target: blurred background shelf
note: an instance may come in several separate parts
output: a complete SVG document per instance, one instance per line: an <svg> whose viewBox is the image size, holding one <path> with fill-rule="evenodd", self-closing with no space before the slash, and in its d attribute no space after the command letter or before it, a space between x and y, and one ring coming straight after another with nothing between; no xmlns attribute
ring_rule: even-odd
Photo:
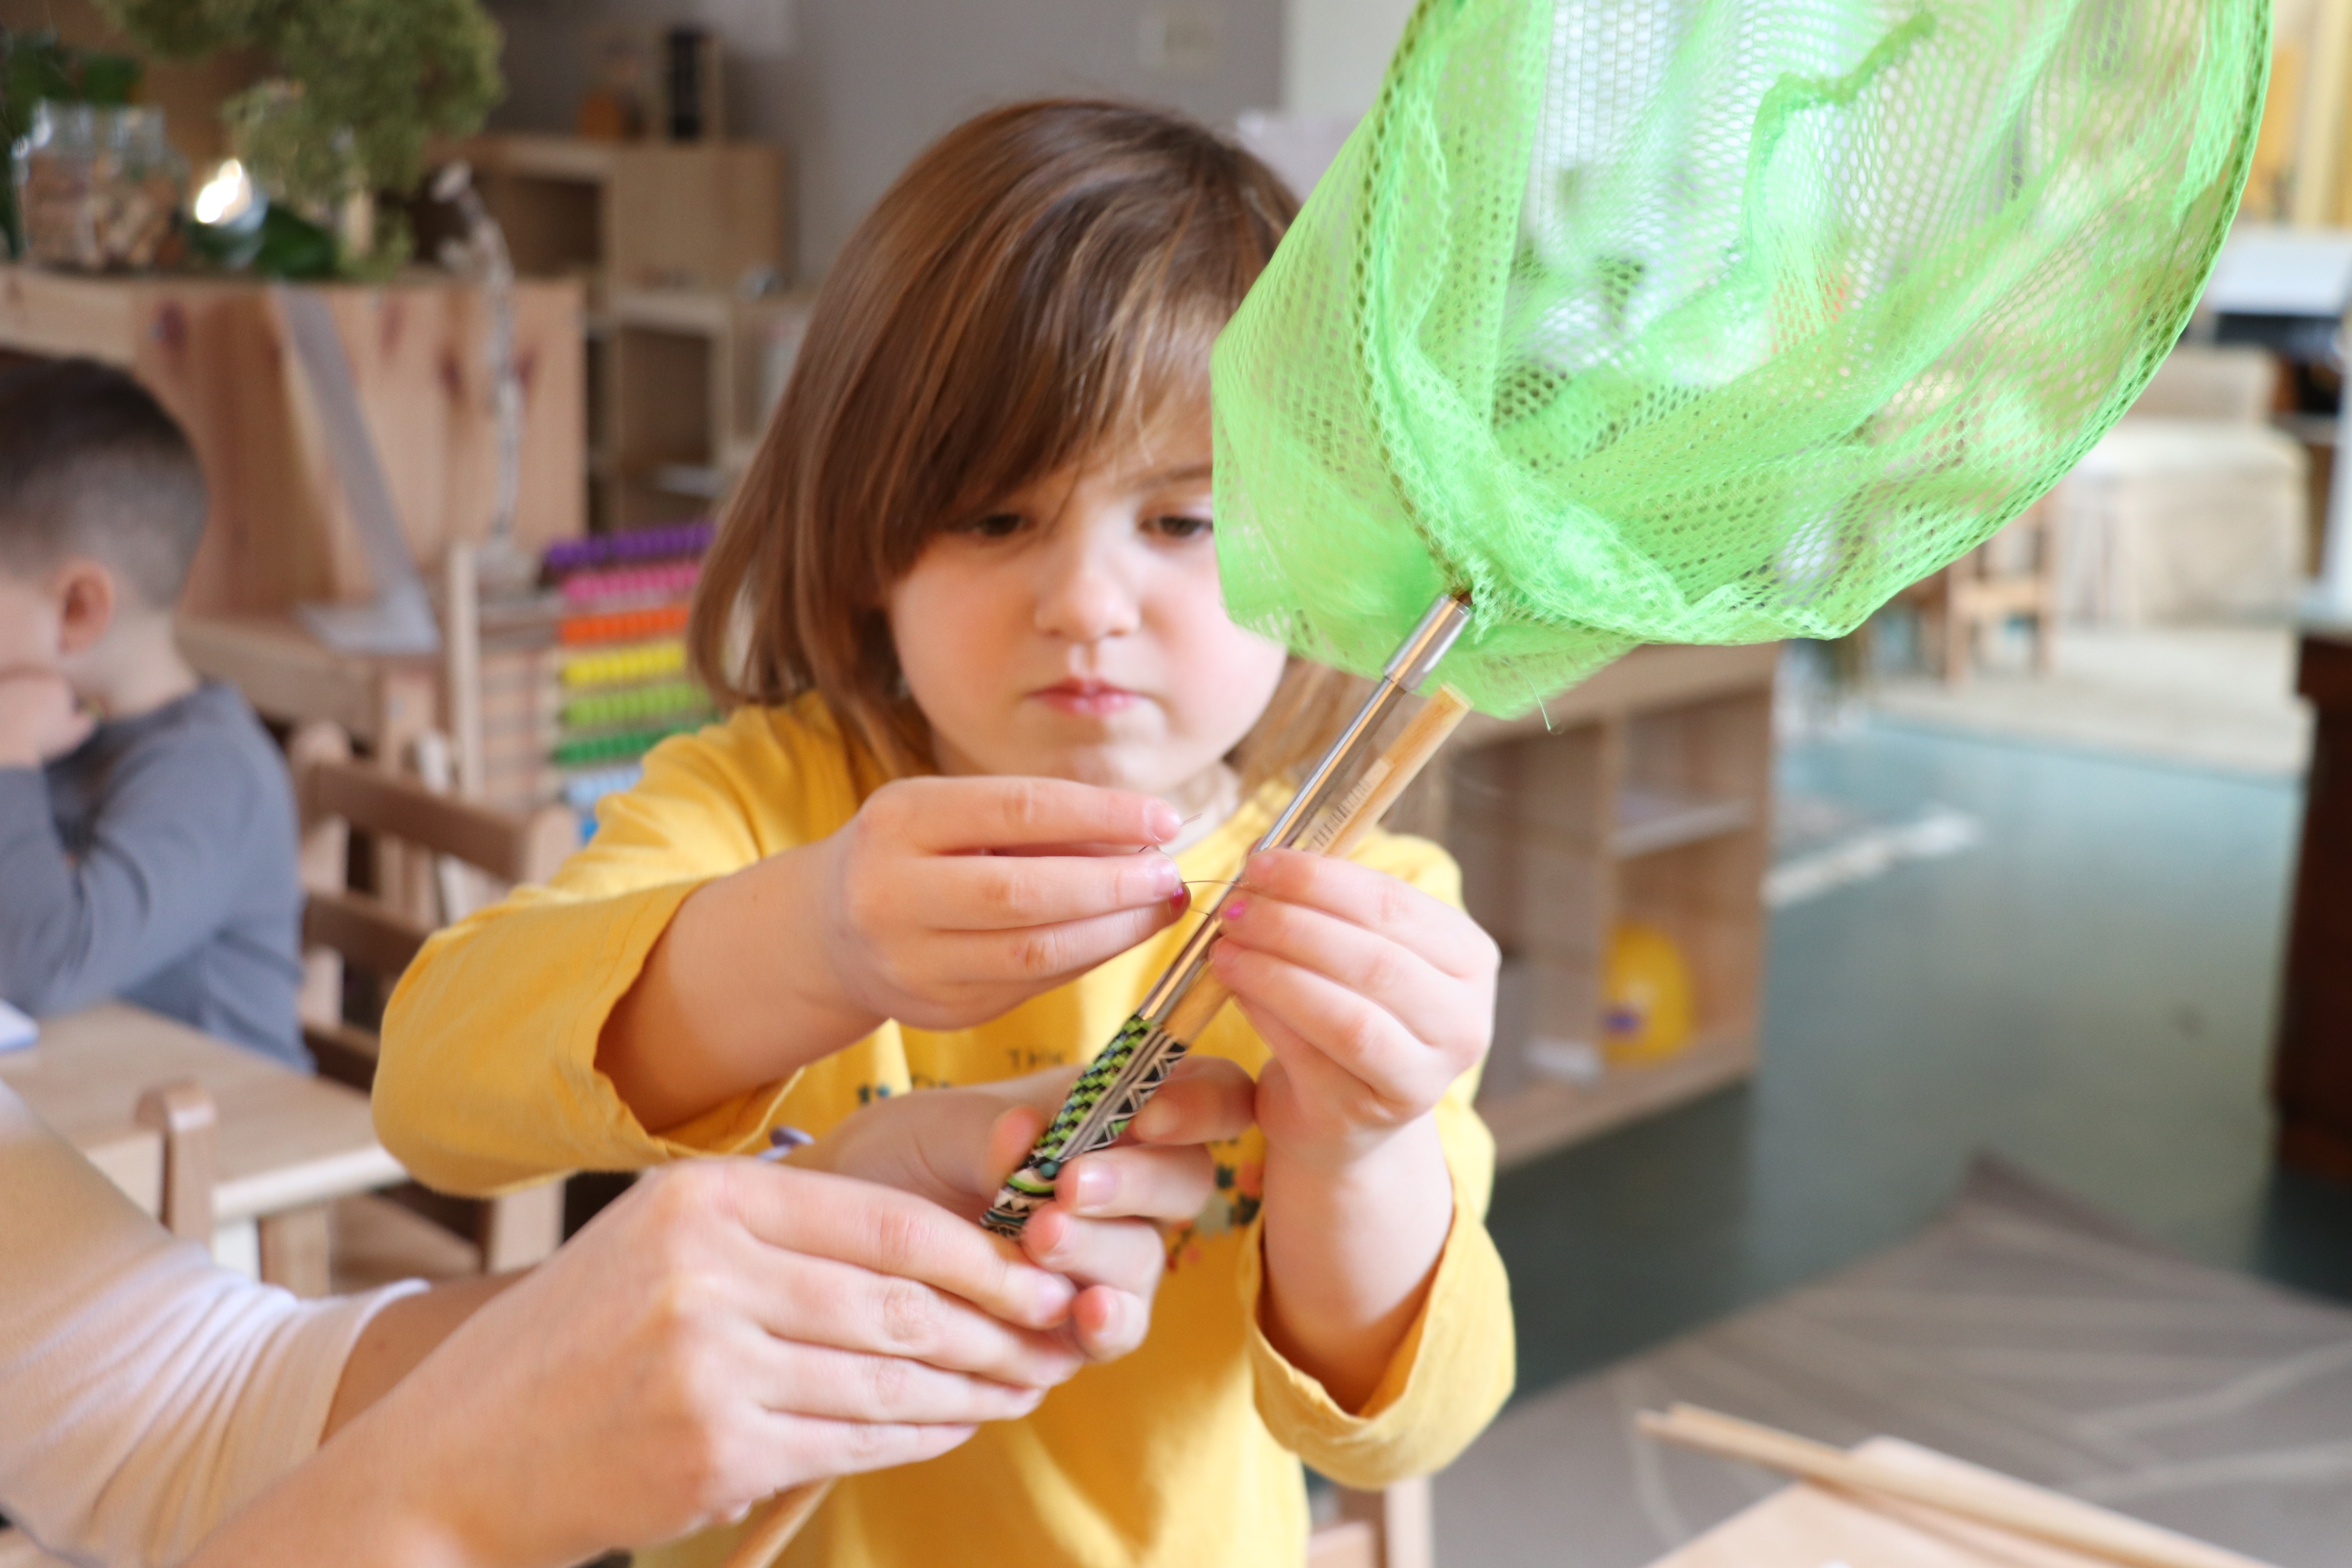
<svg viewBox="0 0 2352 1568"><path fill-rule="evenodd" d="M1466 906L1502 946L1504 960L1496 1032L1479 1100L1506 1164L1519 1163L1744 1079L1755 1067L1765 923L1761 885L1769 848L1772 696L1776 647L1642 647L1520 721L1468 721L1445 782L1445 841L1462 864ZM1687 1040L1640 1066L1611 1061L1604 974L1613 934L1630 923L1664 935L1687 970L1693 1014Z"/></svg>

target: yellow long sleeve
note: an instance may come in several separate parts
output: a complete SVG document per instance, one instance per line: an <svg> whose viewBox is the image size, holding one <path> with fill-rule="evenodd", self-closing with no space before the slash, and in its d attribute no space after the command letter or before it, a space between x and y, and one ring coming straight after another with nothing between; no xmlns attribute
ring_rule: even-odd
<svg viewBox="0 0 2352 1568"><path fill-rule="evenodd" d="M1493 1177L1493 1144L1471 1107L1475 1073L1455 1085L1438 1113L1455 1198L1454 1225L1421 1313L1362 1414L1341 1412L1317 1382L1285 1363L1257 1330L1259 1132L1213 1148L1219 1194L1192 1223L1175 1228L1148 1340L1123 1361L1086 1370L1023 1420L992 1426L940 1460L842 1481L783 1560L796 1568L875 1568L952 1562L975 1567L1297 1568L1308 1526L1300 1456L1336 1479L1367 1488L1443 1466L1493 1416L1512 1384L1511 1320L1504 1273L1483 1222ZM385 1144L430 1184L477 1194L572 1168L622 1168L756 1145L778 1121L821 1133L872 1098L1085 1061L1110 1037L1185 935L1182 925L977 1028L937 1033L888 1025L845 1050L656 1137L642 1127L594 1067L597 1038L681 902L699 884L837 830L863 798L823 709L806 703L753 711L656 749L637 788L604 803L598 835L548 888L526 889L436 938L411 968L388 1008L375 1112ZM1355 858L1458 903L1458 873L1441 849L1417 839L1375 833ZM1260 801L1178 858L1188 880L1230 880L1268 817ZM1230 1008L1194 1047L1258 1072L1269 1052ZM716 1562L719 1542L709 1535L638 1559L663 1568Z"/></svg>

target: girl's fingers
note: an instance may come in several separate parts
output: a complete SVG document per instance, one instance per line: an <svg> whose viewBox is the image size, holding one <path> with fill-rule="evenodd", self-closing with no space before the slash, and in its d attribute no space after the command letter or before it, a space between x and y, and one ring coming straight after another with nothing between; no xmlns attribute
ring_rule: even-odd
<svg viewBox="0 0 2352 1568"><path fill-rule="evenodd" d="M1135 847L1164 845L1181 833L1181 817L1173 806L1154 796L1046 778L961 777L908 779L896 783L870 797L861 815L882 802L882 814L915 847L939 854L1030 845L1109 844Z"/></svg>
<svg viewBox="0 0 2352 1568"><path fill-rule="evenodd" d="M1255 1085L1246 1070L1229 1059L1194 1055L1181 1061L1151 1100L1129 1126L1128 1137L1139 1143L1174 1145L1204 1143L1237 1138L1249 1127L1254 1114Z"/></svg>
<svg viewBox="0 0 2352 1568"><path fill-rule="evenodd" d="M1260 893L1285 902L1316 908L1350 923L1397 940L1445 973L1466 979L1492 973L1495 963L1494 942L1465 913L1389 874L1350 861L1294 850L1266 850L1253 856L1244 868L1239 894Z"/></svg>
<svg viewBox="0 0 2352 1568"><path fill-rule="evenodd" d="M1010 931L945 932L940 938L940 971L954 984L997 984L1017 978L1035 984L1057 983L1091 968L1159 932L1175 921L1181 912L1171 903Z"/></svg>
<svg viewBox="0 0 2352 1568"><path fill-rule="evenodd" d="M1274 1058L1261 1076L1260 1098L1262 1106L1269 1088L1286 1089L1302 1108L1317 1108L1328 1119L1355 1127L1388 1125L1397 1120L1398 1109L1280 1019L1245 1001L1240 1004L1245 1016L1267 1045Z"/></svg>
<svg viewBox="0 0 2352 1568"><path fill-rule="evenodd" d="M1071 1331L1079 1348L1091 1361L1114 1362L1139 1348L1149 1332L1150 1311L1149 1300L1106 1286L1096 1286L1082 1292L1073 1309Z"/></svg>
<svg viewBox="0 0 2352 1568"><path fill-rule="evenodd" d="M1074 1216L1059 1202L1045 1205L1031 1216L1021 1239L1022 1249L1035 1264L1084 1286L1108 1286L1149 1302L1165 1268L1165 1245L1156 1226L1142 1219L1089 1219Z"/></svg>
<svg viewBox="0 0 2352 1568"><path fill-rule="evenodd" d="M1417 1038L1435 1045L1483 1039L1483 1020L1465 1019L1467 981L1444 972L1400 942L1315 908L1284 902L1267 896L1244 894L1227 900L1220 915L1227 946L1238 946L1312 971L1392 1016Z"/></svg>
<svg viewBox="0 0 2352 1568"><path fill-rule="evenodd" d="M920 918L934 930L1004 931L1076 921L1127 910L1158 911L1186 893L1176 862L1155 849L1148 852L1098 857L946 856L921 861Z"/></svg>
<svg viewBox="0 0 2352 1568"><path fill-rule="evenodd" d="M1338 983L1310 970L1243 946L1221 943L1212 961L1215 973L1232 988L1255 1023L1263 1016L1276 1021L1363 1085L1393 1114L1417 1115L1436 1100L1451 1079L1441 1054L1414 1037L1393 1016Z"/></svg>
<svg viewBox="0 0 2352 1568"><path fill-rule="evenodd" d="M1207 1150L1198 1145L1160 1148L1123 1144L1086 1155L1066 1165L1055 1182L1055 1197L1072 1215L1091 1219L1139 1218L1172 1222L1190 1219L1201 1211L1213 1187L1213 1163Z"/></svg>

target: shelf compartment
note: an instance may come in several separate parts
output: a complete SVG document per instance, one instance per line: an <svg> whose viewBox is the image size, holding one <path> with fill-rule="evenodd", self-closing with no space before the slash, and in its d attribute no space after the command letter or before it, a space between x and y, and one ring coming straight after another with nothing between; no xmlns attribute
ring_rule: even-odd
<svg viewBox="0 0 2352 1568"><path fill-rule="evenodd" d="M1615 826L1608 840L1611 852L1621 858L1632 858L1667 850L1744 829L1756 819L1752 805L1743 798L1708 798L1655 787L1627 786L1618 796Z"/></svg>
<svg viewBox="0 0 2352 1568"><path fill-rule="evenodd" d="M1507 1094L1480 1098L1476 1108L1496 1139L1498 1164L1505 1168L1529 1163L1557 1150L1591 1138L1741 1080L1753 1071L1756 1057L1752 1037L1743 1032L1702 1035L1675 1057L1651 1066L1612 1068L1590 1086L1531 1075L1521 1087Z"/></svg>

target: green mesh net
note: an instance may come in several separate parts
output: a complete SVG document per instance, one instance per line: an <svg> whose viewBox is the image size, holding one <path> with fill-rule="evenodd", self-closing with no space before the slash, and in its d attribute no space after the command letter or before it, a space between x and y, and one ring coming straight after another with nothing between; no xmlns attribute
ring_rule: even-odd
<svg viewBox="0 0 2352 1568"><path fill-rule="evenodd" d="M2269 11L2263 0L1423 0L1370 112L1318 189L1214 353L1218 548L1231 612L1307 655L1370 674L1442 592L1467 590L1473 620L1440 672L1487 711L1517 711L1642 642L1732 642L1844 635L1894 592L1975 547L2056 480L2127 406L2180 332L2237 204L2265 88Z"/></svg>

